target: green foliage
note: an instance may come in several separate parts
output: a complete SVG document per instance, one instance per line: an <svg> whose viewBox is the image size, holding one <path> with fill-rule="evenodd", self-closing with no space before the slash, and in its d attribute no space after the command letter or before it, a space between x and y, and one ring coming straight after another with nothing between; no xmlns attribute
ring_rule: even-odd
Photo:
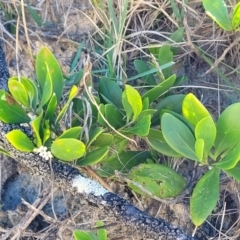
<svg viewBox="0 0 240 240"><path fill-rule="evenodd" d="M159 198L165 198L172 197L176 196L183 191L186 186L186 182L185 179L170 168L166 166L158 164L153 164L148 163L144 164L141 164L136 167L132 168L127 177L135 183L128 183L129 187L130 187L136 192L140 193L141 195L148 196L147 192L143 192L143 188L153 195Z"/></svg>
<svg viewBox="0 0 240 240"><path fill-rule="evenodd" d="M20 130L13 130L6 134L6 136L7 140L17 149L20 151L25 152L29 152L33 151L34 147L35 147L31 140L27 137L27 135Z"/></svg>
<svg viewBox="0 0 240 240"><path fill-rule="evenodd" d="M90 232L84 231L76 230L73 232L74 238L76 240L107 240L107 233L106 229L102 228L102 229L97 230L97 234L92 233L94 232ZM97 227L101 227L104 226L102 222L100 221L99 220L96 224Z"/></svg>
<svg viewBox="0 0 240 240"><path fill-rule="evenodd" d="M165 46L160 49L156 48L149 49L157 60L159 65L166 67L160 71L152 71L155 67L154 63L135 60L135 65L141 75L140 86L144 84L145 88L136 88L129 84L120 85L110 77L102 77L98 86L91 92L91 88L80 90L78 86L72 85L69 91L63 94L64 83L71 85L70 81L64 81L58 62L48 48L43 48L36 57L36 67L37 77L35 81L25 78L10 77L8 85L10 94L0 89L0 120L9 123L27 123L33 131L33 139L29 139L21 130L13 130L6 135L7 140L18 150L23 151L40 153L44 157L42 150L50 153L59 160L70 162L74 160L79 167L97 165L97 173L103 177L114 177L116 169L125 175L131 188L138 193L145 196L163 198L176 196L182 192L186 185L185 179L175 171L164 165L157 164L158 153L175 158L187 158L207 167L212 170L207 171L197 184L190 201L192 220L197 227L204 222L215 207L219 194L219 176L221 169L239 182L240 179L238 175L240 155L238 151L240 144L240 135L238 124L240 104L236 103L226 108L220 116L216 124L208 111L198 99L192 94L182 95L171 95L171 87L180 81L172 72L173 51L170 47ZM98 239L100 235L98 236L92 233L75 231L75 238ZM144 151L139 151L139 145L136 149L136 138L139 143L145 142ZM0 149L4 154L8 154L4 149ZM204 210L202 205L204 200Z"/></svg>
<svg viewBox="0 0 240 240"><path fill-rule="evenodd" d="M203 5L205 9L207 14L223 29L227 31L238 30L239 30L240 20L240 3L237 3L235 7L234 8L232 16L230 18L226 4L224 0L217 0L213 1L207 0L203 0Z"/></svg>
<svg viewBox="0 0 240 240"><path fill-rule="evenodd" d="M212 170L207 171L197 184L193 192L190 202L190 211L193 222L197 227L204 222L215 207L219 196L219 178L220 170L224 171L238 181L240 177L236 174L239 167L240 154L239 149L240 145L239 120L238 112L240 112L239 103L233 104L226 108L220 116L216 125L210 114L198 99L193 94L189 94L183 99L182 108L182 112L183 118L175 112L167 111L164 112L161 119L161 127L162 133L158 130L151 130L147 139L148 143L157 151L168 156L173 156L177 157L179 155L206 165Z"/></svg>

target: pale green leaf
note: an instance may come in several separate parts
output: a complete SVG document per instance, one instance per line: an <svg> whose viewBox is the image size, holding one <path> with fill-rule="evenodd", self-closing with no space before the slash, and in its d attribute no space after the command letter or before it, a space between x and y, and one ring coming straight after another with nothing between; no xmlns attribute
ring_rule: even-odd
<svg viewBox="0 0 240 240"><path fill-rule="evenodd" d="M198 182L195 188L194 189L192 196L190 200L190 213L192 220L195 225L196 226L200 226L207 218L211 213L216 206L217 202L219 198L219 178L220 170L216 168L213 168L213 169L207 172Z"/></svg>
<svg viewBox="0 0 240 240"><path fill-rule="evenodd" d="M13 130L11 131L5 135L5 136L10 143L18 150L24 152L32 152L35 147L31 140L27 137L27 135L20 130Z"/></svg>
<svg viewBox="0 0 240 240"><path fill-rule="evenodd" d="M164 113L161 122L162 132L165 140L171 148L181 155L193 160L197 160L198 162L198 158L195 153L195 139L192 133L188 127L182 122L178 119L172 115L168 113Z"/></svg>

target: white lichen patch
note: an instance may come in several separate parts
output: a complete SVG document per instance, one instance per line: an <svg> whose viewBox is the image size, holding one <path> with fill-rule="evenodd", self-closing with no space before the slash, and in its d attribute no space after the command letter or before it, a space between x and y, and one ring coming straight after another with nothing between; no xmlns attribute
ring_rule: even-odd
<svg viewBox="0 0 240 240"><path fill-rule="evenodd" d="M89 194L91 193L96 196L101 196L108 192L108 190L107 190L98 183L94 181L81 176L82 175L77 175L73 180L72 186L77 189L77 191L80 193L84 193Z"/></svg>

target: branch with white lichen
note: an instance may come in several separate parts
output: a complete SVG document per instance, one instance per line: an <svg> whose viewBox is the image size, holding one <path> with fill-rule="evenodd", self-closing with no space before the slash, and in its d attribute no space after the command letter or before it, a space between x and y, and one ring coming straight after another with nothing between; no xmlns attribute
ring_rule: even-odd
<svg viewBox="0 0 240 240"><path fill-rule="evenodd" d="M117 218L123 223L129 225L138 230L145 233L153 239L163 239L168 240L172 239L181 240L193 240L193 238L184 233L184 231L178 228L172 226L164 220L159 218L153 218L137 208L124 199L115 194L110 192L98 183L85 177L75 168L58 160L44 152L44 149L36 150L33 152L21 152L14 148L8 141L5 136L6 134L15 129L19 129L25 133L28 137L32 139L32 132L30 127L13 124L7 124L0 121L0 148L8 152L13 159L26 166L32 174L39 175L46 179L53 180L58 185L75 194L79 194L85 197L89 202L106 207L110 211L112 211ZM8 72L1 46L0 47L0 88L7 90L6 89L7 84Z"/></svg>

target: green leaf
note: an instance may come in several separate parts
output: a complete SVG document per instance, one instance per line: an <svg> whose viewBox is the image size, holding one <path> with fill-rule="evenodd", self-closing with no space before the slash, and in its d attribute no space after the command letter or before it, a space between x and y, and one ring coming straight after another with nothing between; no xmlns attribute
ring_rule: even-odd
<svg viewBox="0 0 240 240"><path fill-rule="evenodd" d="M226 4L225 4L224 0L213 0L215 1L207 0L203 0L202 2L207 14L222 28L225 30L230 31L232 30L232 26L229 16Z"/></svg>
<svg viewBox="0 0 240 240"><path fill-rule="evenodd" d="M123 120L123 116L122 114L114 105L110 104L106 104L105 107L105 117L106 119L109 123L112 126L116 129L118 129L124 126L125 125L125 121Z"/></svg>
<svg viewBox="0 0 240 240"><path fill-rule="evenodd" d="M130 120L132 116L133 112L132 108L128 101L126 92L125 90L122 94L122 101L123 107L126 113L126 118L127 118L126 120L127 124Z"/></svg>
<svg viewBox="0 0 240 240"><path fill-rule="evenodd" d="M161 131L154 129L150 129L149 134L146 139L148 143L153 149L162 154L168 156L177 158L182 157L182 155L173 150L167 143L165 140Z"/></svg>
<svg viewBox="0 0 240 240"><path fill-rule="evenodd" d="M149 100L149 104L150 104L167 91L173 86L176 79L176 75L175 74L173 75L156 86L145 93L142 98L148 98Z"/></svg>
<svg viewBox="0 0 240 240"><path fill-rule="evenodd" d="M41 17L37 12L36 10L32 8L29 4L25 4L27 5L27 8L30 14L39 27L41 27L43 22Z"/></svg>
<svg viewBox="0 0 240 240"><path fill-rule="evenodd" d="M122 109L122 102L121 100L122 92L119 86L116 82L109 79L105 77L104 77L102 78L101 78L99 83L98 90L101 102L104 103L110 103L112 104L119 109Z"/></svg>
<svg viewBox="0 0 240 240"><path fill-rule="evenodd" d="M106 229L99 229L97 232L98 240L107 240L107 233ZM103 222L101 221L97 221L97 224L96 222L97 227L100 227L104 226Z"/></svg>
<svg viewBox="0 0 240 240"><path fill-rule="evenodd" d="M153 195L159 198L163 198L174 197L180 194L184 189L186 185L186 182L184 178L176 172L170 168L166 166L158 164L151 164L141 164L133 168L129 173L127 177L137 184L139 184ZM136 192L144 196L149 196L142 191L139 187L134 184L128 183L129 187L130 187Z"/></svg>
<svg viewBox="0 0 240 240"><path fill-rule="evenodd" d="M210 116L210 114L200 101L191 93L187 94L183 101L182 108L183 116L191 123L195 126L196 126L199 121L204 118Z"/></svg>
<svg viewBox="0 0 240 240"><path fill-rule="evenodd" d="M51 76L49 72L49 70L48 66L46 66L47 70L46 78L44 84L42 91L41 101L40 106L43 107L50 99L53 93L53 84Z"/></svg>
<svg viewBox="0 0 240 240"><path fill-rule="evenodd" d="M48 139L51 137L51 131L50 127L49 120L45 120L44 123L43 134L43 138L42 143L44 146Z"/></svg>
<svg viewBox="0 0 240 240"><path fill-rule="evenodd" d="M96 140L93 141L91 145L95 147L101 147L110 146L113 142L114 138L113 135L112 135L108 133L101 133L97 138L96 136Z"/></svg>
<svg viewBox="0 0 240 240"><path fill-rule="evenodd" d="M98 240L98 237L94 234L90 232L75 230L73 233L75 240Z"/></svg>
<svg viewBox="0 0 240 240"><path fill-rule="evenodd" d="M41 129L42 131L41 127L41 123L43 115L43 111L41 111L40 115L37 117L32 121L31 122L30 124L32 128L35 135L36 141L36 145L38 148L43 145L42 142L42 140L40 134Z"/></svg>
<svg viewBox="0 0 240 240"><path fill-rule="evenodd" d="M198 122L195 128L195 134L196 140L201 139L204 141L204 154L207 159L207 157L209 152L214 144L216 136L216 127L214 122L211 116L209 116L204 118Z"/></svg>
<svg viewBox="0 0 240 240"><path fill-rule="evenodd" d="M140 114L137 119L138 121L144 117L150 115L151 116L157 111L154 109L145 109L147 110L143 110Z"/></svg>
<svg viewBox="0 0 240 240"><path fill-rule="evenodd" d="M83 156L85 152L85 145L79 140L71 138L60 138L62 139L57 139L52 143L51 147L51 151L54 156L59 159L65 161L72 161L77 159Z"/></svg>
<svg viewBox="0 0 240 240"><path fill-rule="evenodd" d="M89 134L89 140L87 145L87 149L101 134L102 134L104 130L102 129L104 128L98 127L94 127L94 126L90 129Z"/></svg>
<svg viewBox="0 0 240 240"><path fill-rule="evenodd" d="M234 8L234 10L232 16L232 25L233 29L235 29L239 27L240 23L240 1L239 4L238 2Z"/></svg>
<svg viewBox="0 0 240 240"><path fill-rule="evenodd" d="M22 83L18 81L13 79L9 79L8 83L8 87L11 94L18 103L21 104L27 108L31 107L30 106L29 104L27 91L25 89L24 85Z"/></svg>
<svg viewBox="0 0 240 240"><path fill-rule="evenodd" d="M238 162L234 168L228 170L224 170L229 176L233 177L236 181L240 183L240 173L239 175L240 169L240 162Z"/></svg>
<svg viewBox="0 0 240 240"><path fill-rule="evenodd" d="M183 41L183 37L185 29L183 28L185 27L181 27L179 28L174 32L170 35L170 40L171 38L174 42L178 43ZM170 50L172 51L173 55L176 55L179 49L178 47L171 47Z"/></svg>
<svg viewBox="0 0 240 240"><path fill-rule="evenodd" d="M195 188L194 189L192 196L190 200L190 212L192 220L195 225L196 226L200 226L207 218L211 213L216 206L217 202L219 198L219 178L220 170L216 168L213 168L213 169L207 172L198 182Z"/></svg>
<svg viewBox="0 0 240 240"><path fill-rule="evenodd" d="M170 46L165 45L161 47L159 53L158 58L158 62L160 66L161 66L168 63L173 61L173 54L170 49ZM162 69L163 76L164 74L165 79L170 77L171 75L172 70L172 66L169 67L164 69Z"/></svg>
<svg viewBox="0 0 240 240"><path fill-rule="evenodd" d="M54 116L57 106L57 98L55 93L53 93L48 103L48 104L45 114L45 119L49 119L52 123Z"/></svg>
<svg viewBox="0 0 240 240"><path fill-rule="evenodd" d="M30 104L33 109L36 109L38 102L38 92L36 84L31 80L27 78L21 77L21 82L25 88L27 92L29 98ZM17 77L14 77L15 80L17 80Z"/></svg>
<svg viewBox="0 0 240 240"><path fill-rule="evenodd" d="M193 135L187 126L175 117L168 113L164 113L161 122L162 132L165 140L171 148L183 156L193 160L197 160L198 162L198 158L195 153L195 139Z"/></svg>
<svg viewBox="0 0 240 240"><path fill-rule="evenodd" d="M141 163L146 162L146 159L151 158L151 154L149 152L145 151L124 151L120 153L118 153L115 156L109 160L104 158L104 162L106 159L106 163L102 165L101 170L100 168L97 172L100 176L105 177L110 177L114 175L115 174L115 170L121 171L122 173L126 173L133 167L140 164ZM118 149L120 152L119 148L115 148ZM124 142L126 142L125 139Z"/></svg>
<svg viewBox="0 0 240 240"><path fill-rule="evenodd" d="M142 100L140 95L137 90L136 90L131 86L126 84L125 86L125 90L127 97L128 103L131 105L133 113L133 119L131 120L135 121L141 112L142 110Z"/></svg>
<svg viewBox="0 0 240 240"><path fill-rule="evenodd" d="M234 168L240 159L240 150L239 152L240 146L240 141L235 147L228 152L227 152L225 157L221 160L219 162L212 164L215 166L219 168L224 170L228 170Z"/></svg>
<svg viewBox="0 0 240 240"><path fill-rule="evenodd" d="M154 108L155 109L158 111L154 113L154 114L151 121L152 121L152 126L159 125L160 123L160 114L163 109L167 109L180 114L182 113L182 104L183 100L185 97L185 95L181 94L178 95L171 95L166 97L159 102Z"/></svg>
<svg viewBox="0 0 240 240"><path fill-rule="evenodd" d="M78 93L78 89L77 86L73 85L70 91L69 96L67 102L62 109L58 115L56 120L55 123L55 124L59 123L66 113L70 104L74 98L75 98Z"/></svg>
<svg viewBox="0 0 240 240"><path fill-rule="evenodd" d="M92 152L87 153L85 157L80 159L77 161L77 165L82 166L91 165L101 162L101 161L107 154L109 150L109 148L110 147L107 146L103 147L94 151L90 151Z"/></svg>
<svg viewBox="0 0 240 240"><path fill-rule="evenodd" d="M52 81L53 91L56 95L59 104L62 95L63 89L63 77L61 69L59 63L51 52L47 47L43 47L38 53L36 59L36 65L35 67L36 71L37 79L40 85L41 90L43 91L45 84L47 74L48 72L51 77Z"/></svg>
<svg viewBox="0 0 240 240"><path fill-rule="evenodd" d="M56 139L67 138L71 138L78 139L80 136L82 129L82 127L73 127L71 128L66 130Z"/></svg>
<svg viewBox="0 0 240 240"><path fill-rule="evenodd" d="M215 142L215 151L214 155L215 159L223 152L232 148L240 141L240 130L239 126L240 112L240 103L235 103L226 108L222 113L219 118L217 124L217 134Z"/></svg>
<svg viewBox="0 0 240 240"><path fill-rule="evenodd" d="M13 130L11 131L5 135L5 136L10 143L18 150L24 152L32 152L35 147L31 140L27 137L27 135L20 130Z"/></svg>
<svg viewBox="0 0 240 240"><path fill-rule="evenodd" d="M23 123L27 123L31 120L24 111L22 107L16 102L12 96L3 90L0 90L0 120L6 123L15 124Z"/></svg>
<svg viewBox="0 0 240 240"><path fill-rule="evenodd" d="M195 148L196 154L198 158L199 161L202 161L203 157L205 143L203 139L197 139L195 143Z"/></svg>
<svg viewBox="0 0 240 240"><path fill-rule="evenodd" d="M134 66L138 73L139 74L144 74L146 72L148 73L149 69L150 69L148 65L143 61L138 59L137 59L135 60L134 61ZM143 75L142 77L145 83L150 85L154 85L156 84L155 79L153 74L146 74L147 75Z"/></svg>
<svg viewBox="0 0 240 240"><path fill-rule="evenodd" d="M138 121L134 126L130 127L123 131L125 132L135 134L138 136L144 137L142 136L147 136L149 132L151 121L150 123L151 119L151 117L152 116L149 115L145 116Z"/></svg>
<svg viewBox="0 0 240 240"><path fill-rule="evenodd" d="M107 125L105 121L101 115L102 114L105 118L105 105L101 104L99 106L98 119L97 120L99 124L105 127L107 127Z"/></svg>

